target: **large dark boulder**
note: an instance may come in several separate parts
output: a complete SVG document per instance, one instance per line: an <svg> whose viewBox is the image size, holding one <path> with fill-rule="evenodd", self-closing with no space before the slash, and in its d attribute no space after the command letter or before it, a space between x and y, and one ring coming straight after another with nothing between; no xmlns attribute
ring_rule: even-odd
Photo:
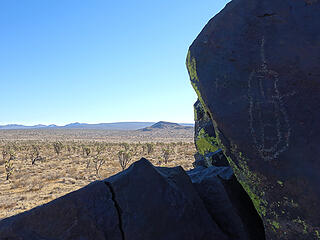
<svg viewBox="0 0 320 240"><path fill-rule="evenodd" d="M147 159L143 159L133 164L126 170L103 181L97 181L84 188L66 195L47 204L43 205L21 214L0 221L0 240L73 240L77 239L86 240L125 240L175 240L179 239L202 240L228 240L227 236L222 232L210 215L207 210L188 176L181 167L171 168L155 168Z"/></svg>
<svg viewBox="0 0 320 240"><path fill-rule="evenodd" d="M224 151L230 164L234 170L238 180L251 198L264 223L267 239L320 239L320 146L320 67L320 0L233 0L217 15L208 23L191 46L187 58L187 66L191 80L200 101L211 118L216 134L216 142Z"/></svg>
<svg viewBox="0 0 320 240"><path fill-rule="evenodd" d="M169 168L154 168L151 163L144 159L142 159L132 165L126 170L106 180L105 180L115 194L115 200L118 205L118 209L121 215L122 229L124 233L124 239L128 239L147 240L151 239L156 240L174 240L181 239L197 240L218 239L228 239L222 232L208 213L201 199L194 188L189 177L181 167Z"/></svg>
<svg viewBox="0 0 320 240"><path fill-rule="evenodd" d="M265 234L262 220L255 209L251 200L243 188L237 181L230 167L219 167L213 166L208 168L202 167L198 167L187 172L192 181L192 182L204 203L208 211L223 232L228 236L230 240L261 240L265 239Z"/></svg>
<svg viewBox="0 0 320 240"><path fill-rule="evenodd" d="M89 240L93 239L98 240L112 239L117 240L122 240L121 232L119 226L119 218L112 198L112 194L104 182L94 182L79 190L52 201L49 203L35 208L31 210L0 221L0 240L73 240L77 239Z"/></svg>

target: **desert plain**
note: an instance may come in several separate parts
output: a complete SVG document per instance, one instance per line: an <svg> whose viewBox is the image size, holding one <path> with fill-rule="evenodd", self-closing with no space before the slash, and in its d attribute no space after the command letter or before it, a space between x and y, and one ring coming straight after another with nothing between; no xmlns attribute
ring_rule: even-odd
<svg viewBox="0 0 320 240"><path fill-rule="evenodd" d="M0 130L0 219L8 217L28 210L76 190L94 181L112 176L144 156L155 165L166 167L182 166L186 170L191 169L196 150L193 141L193 128L179 129L168 129L156 129L148 131L134 130L111 130L77 129L38 129L16 130Z"/></svg>

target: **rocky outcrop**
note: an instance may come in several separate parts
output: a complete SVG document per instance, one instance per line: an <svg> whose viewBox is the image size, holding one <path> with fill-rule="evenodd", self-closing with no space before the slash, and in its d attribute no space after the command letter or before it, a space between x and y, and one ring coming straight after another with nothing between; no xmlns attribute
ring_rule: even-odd
<svg viewBox="0 0 320 240"><path fill-rule="evenodd" d="M189 171L186 173L191 177L192 182L204 203L211 216L220 228L228 237L228 239L239 240L261 240L265 239L264 227L261 219L256 211L252 202L242 187L237 181L232 171L231 167L217 167L213 166L208 168L203 167L199 167Z"/></svg>
<svg viewBox="0 0 320 240"><path fill-rule="evenodd" d="M66 195L47 204L43 205L21 214L0 221L0 240L26 240L79 239L138 240L174 240L178 239L203 240L219 240L230 239L219 227L208 211L185 171L181 167L169 168L155 168L147 159L143 159L133 164L126 170L103 181L97 181L84 188Z"/></svg>
<svg viewBox="0 0 320 240"><path fill-rule="evenodd" d="M265 240L264 231L262 222L247 194L235 178L232 169L228 167L200 167L186 172L180 167L169 168L155 167L146 159L141 159L130 166L127 170L102 181L96 181L81 189L66 195L51 202L15 216L0 221L0 240L40 240L65 239L138 240L174 240L178 239L211 240Z"/></svg>
<svg viewBox="0 0 320 240"><path fill-rule="evenodd" d="M196 148L199 154L203 156L208 153L213 152L214 152L219 149L219 146L216 144L215 139L216 137L213 124L210 118L210 117L201 103L198 99L194 105L194 113L195 125L194 140ZM208 167L209 166L211 165L207 163Z"/></svg>
<svg viewBox="0 0 320 240"><path fill-rule="evenodd" d="M209 167L212 166L229 166L228 162L222 151L219 147L216 141L216 136L213 123L208 113L205 109L202 104L198 99L194 105L195 122L194 135L194 140L197 152L194 156L196 161L193 163L194 167L201 166Z"/></svg>
<svg viewBox="0 0 320 240"><path fill-rule="evenodd" d="M217 15L208 23L190 47L187 58L187 66L192 84L206 113L210 116L215 132L211 139L223 150L239 181L252 200L264 223L267 239L320 239L320 189L318 185L320 181L320 130L319 126L320 118L320 44L320 1L316 0L311 1L303 0L289 1L267 0L233 0Z"/></svg>
<svg viewBox="0 0 320 240"><path fill-rule="evenodd" d="M127 170L105 180L115 194L115 201L117 202L122 221L122 227L124 234L124 239L134 239L141 240L145 239L164 240L188 239L193 240L204 239L227 239L207 211L199 196L195 190L188 176L181 167L169 168L154 168L151 163L143 159L130 166Z"/></svg>
<svg viewBox="0 0 320 240"><path fill-rule="evenodd" d="M122 240L121 232L119 227L120 221L112 194L104 182L93 182L85 187L77 191L73 192L44 205L35 208L31 210L0 221L0 240L40 240L81 239L91 239L102 240L107 239Z"/></svg>

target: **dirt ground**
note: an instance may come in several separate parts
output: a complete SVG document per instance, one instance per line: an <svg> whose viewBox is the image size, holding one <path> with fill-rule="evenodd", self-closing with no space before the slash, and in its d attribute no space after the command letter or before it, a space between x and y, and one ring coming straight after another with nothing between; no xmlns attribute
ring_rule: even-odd
<svg viewBox="0 0 320 240"><path fill-rule="evenodd" d="M151 161L154 165L170 167L181 166L186 170L190 169L194 160L195 148L193 142L193 129L185 130L162 130L146 132L136 131L79 130L0 130L0 219L14 215L50 201L86 185L93 181L106 178L122 170L119 160L121 157L129 161L126 167L143 157ZM6 181L8 174L10 178Z"/></svg>

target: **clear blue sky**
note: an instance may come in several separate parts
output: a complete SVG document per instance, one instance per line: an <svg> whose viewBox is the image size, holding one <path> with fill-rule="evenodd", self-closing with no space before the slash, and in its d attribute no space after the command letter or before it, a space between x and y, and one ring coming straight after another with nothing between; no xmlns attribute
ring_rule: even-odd
<svg viewBox="0 0 320 240"><path fill-rule="evenodd" d="M55 123L60 125L72 122L85 122L89 123L131 121L154 121L193 122L193 106L196 96L191 86L185 65L186 54L189 46L210 18L220 11L228 1L224 0L130 0L124 1L102 0L0 0L0 87L0 124L17 123L31 125L40 123L45 124Z"/></svg>

